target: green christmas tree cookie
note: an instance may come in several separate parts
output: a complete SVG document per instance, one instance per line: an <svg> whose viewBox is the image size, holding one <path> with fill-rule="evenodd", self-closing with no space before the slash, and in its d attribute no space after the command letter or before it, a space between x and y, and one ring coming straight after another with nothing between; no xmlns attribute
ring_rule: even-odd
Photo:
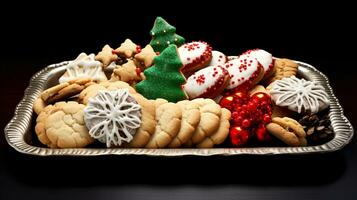
<svg viewBox="0 0 357 200"><path fill-rule="evenodd" d="M176 28L173 26L167 23L163 18L159 17L157 17L155 21L154 25L151 31L152 39L150 43L150 44L156 52L160 52L160 53L171 44L175 44L178 47L184 44L185 40L184 38L176 34Z"/></svg>
<svg viewBox="0 0 357 200"><path fill-rule="evenodd" d="M188 98L183 90L182 86L186 81L185 77L181 73L180 69L183 65L178 57L177 48L175 45L172 44L164 50L160 55L154 58L154 65L143 72L147 79L136 84L136 90L148 99L152 99L163 98L171 102L175 102L186 99Z"/></svg>

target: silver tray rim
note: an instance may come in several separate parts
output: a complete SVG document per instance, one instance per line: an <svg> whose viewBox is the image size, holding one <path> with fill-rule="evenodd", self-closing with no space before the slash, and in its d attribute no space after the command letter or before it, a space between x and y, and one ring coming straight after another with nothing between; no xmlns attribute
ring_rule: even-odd
<svg viewBox="0 0 357 200"><path fill-rule="evenodd" d="M23 98L16 107L13 117L4 129L5 137L9 145L16 150L21 153L40 156L88 156L111 155L136 155L159 156L207 156L220 155L224 156L245 155L273 155L286 154L293 155L317 153L324 153L337 151L341 149L350 142L354 134L354 130L350 122L343 114L343 110L330 85L327 77L321 72L311 65L300 61L296 61L299 65L298 74L305 78L316 82L324 87L330 98L330 111L329 115L335 135L332 140L324 144L316 146L298 147L256 147L234 148L215 148L205 149L189 148L167 149L126 148L80 148L58 149L53 149L42 147L33 146L25 142L25 136L31 129L31 120L33 113L32 105L34 101L44 89L47 83L48 77L51 73L57 73L67 65L69 61L65 61L60 63L50 65L44 68L31 77L29 85L25 90Z"/></svg>

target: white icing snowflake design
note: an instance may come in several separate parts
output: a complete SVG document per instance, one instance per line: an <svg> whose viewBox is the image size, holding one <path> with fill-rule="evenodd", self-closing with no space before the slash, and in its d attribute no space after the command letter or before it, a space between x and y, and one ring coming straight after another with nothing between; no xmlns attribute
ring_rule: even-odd
<svg viewBox="0 0 357 200"><path fill-rule="evenodd" d="M103 81L107 80L107 79L102 69L102 65L101 62L97 61L94 59L95 55L94 54L86 55L85 53L81 53L74 61L72 61L67 65L66 72L67 73L60 77L59 82L61 83L73 80L80 78L90 78L94 80L95 81Z"/></svg>
<svg viewBox="0 0 357 200"><path fill-rule="evenodd" d="M131 95L127 89L121 89L113 91L102 90L94 97L90 99L88 104L84 111L84 116L85 122L89 130L89 134L94 138L106 144L107 147L120 146L124 140L127 144L132 140L134 135L141 124L141 107Z"/></svg>
<svg viewBox="0 0 357 200"><path fill-rule="evenodd" d="M293 76L289 78L283 78L282 80L278 80L274 82L270 91L271 96L276 105L284 107L288 107L290 109L299 113L303 112L307 112L316 113L328 107L329 105L329 101L328 96L324 89L321 85L318 85L313 82L303 79L299 79Z"/></svg>

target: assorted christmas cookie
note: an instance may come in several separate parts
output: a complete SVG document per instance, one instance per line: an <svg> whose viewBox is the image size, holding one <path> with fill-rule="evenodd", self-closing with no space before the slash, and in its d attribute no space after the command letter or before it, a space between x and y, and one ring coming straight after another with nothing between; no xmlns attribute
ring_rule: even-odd
<svg viewBox="0 0 357 200"><path fill-rule="evenodd" d="M53 105L49 105L46 107L44 109L37 118L37 123L35 127L35 131L37 135L40 142L45 145L51 148L81 148L86 146L90 144L94 141L90 136L84 122L84 115L83 110L85 106L76 102L71 101L67 102L58 102Z"/></svg>
<svg viewBox="0 0 357 200"><path fill-rule="evenodd" d="M285 146L298 147L324 144L334 137L333 128L329 119L329 97L324 87L300 77L298 73L299 65L294 60L274 58L268 51L260 49L249 50L239 56L226 56L223 52L215 51L206 42L196 41L184 44L185 39L176 34L176 28L167 23L164 19L158 16L150 33L152 37L150 43L143 48L127 39L115 50L106 44L97 55L81 53L78 57L59 70L64 70L60 77L34 99L33 110L38 116L36 120L35 132L40 143L50 148L83 148L93 143L93 148L173 148L212 148L216 146L226 148L270 146Z"/></svg>
<svg viewBox="0 0 357 200"><path fill-rule="evenodd" d="M118 55L126 58L130 58L134 56L136 54L140 52L141 50L140 46L139 46L134 43L129 39L126 39L117 49L113 50L113 53L118 54Z"/></svg>
<svg viewBox="0 0 357 200"><path fill-rule="evenodd" d="M103 64L103 68L107 68L108 65L113 62L117 60L118 58L118 57L114 52L113 54L113 50L109 45L105 45L102 49L102 51L98 53L95 57L95 59L99 61Z"/></svg>
<svg viewBox="0 0 357 200"><path fill-rule="evenodd" d="M102 65L101 62L95 60L94 58L94 54L86 55L85 53L81 53L74 61L68 62L70 63L66 66L66 70L65 72L59 79L59 83L62 83L75 80L81 78L88 78L94 81L98 82L107 80L107 78L105 74L102 69Z"/></svg>
<svg viewBox="0 0 357 200"><path fill-rule="evenodd" d="M106 81L98 84L93 84L84 89L79 95L78 99L80 103L82 103L86 105L88 104L90 98L96 96L100 90L109 90L128 89L131 94L135 94L136 93L135 89L130 86L130 85L126 83L121 81L117 81L113 82Z"/></svg>
<svg viewBox="0 0 357 200"><path fill-rule="evenodd" d="M279 118L281 117L277 117L273 118L271 123L269 123L266 127L269 133L271 134L285 143L290 146L306 146L307 144L306 138L306 134L303 128L296 120L287 117Z"/></svg>
<svg viewBox="0 0 357 200"><path fill-rule="evenodd" d="M177 49L175 45L171 45L163 51L160 55L154 58L154 66L147 69L144 72L146 79L138 83L135 87L138 92L144 96L149 99L163 98L171 102L175 102L186 99L188 98L183 89L182 86L186 81L180 70L182 68L182 64L178 56Z"/></svg>
<svg viewBox="0 0 357 200"><path fill-rule="evenodd" d="M150 32L152 39L150 42L150 44L155 51L161 53L165 48L169 47L169 45L173 44L177 46L178 47L182 45L185 41L186 40L182 37L176 34L176 28L173 26L167 23L163 18L159 17L157 17L155 21L154 25Z"/></svg>
<svg viewBox="0 0 357 200"><path fill-rule="evenodd" d="M88 127L90 136L106 144L106 147L121 146L123 142L129 143L133 139L133 135L135 134L141 123L141 108L133 96L129 93L128 89L121 89L113 91L105 90L99 91L97 95L89 100L89 102L84 110L84 117L87 128Z"/></svg>
<svg viewBox="0 0 357 200"><path fill-rule="evenodd" d="M145 79L145 77L143 73L140 68L136 66L133 60L127 60L129 61L121 66L117 66L113 71L110 81L122 81L127 83L131 85L135 85L136 83L141 81L141 80Z"/></svg>
<svg viewBox="0 0 357 200"><path fill-rule="evenodd" d="M263 77L264 73L264 70L262 66L255 58L248 55L248 54L244 54L235 59L229 61L224 65L226 69L227 69L230 76L230 80L229 84L227 88L228 89L250 88L257 84Z"/></svg>
<svg viewBox="0 0 357 200"><path fill-rule="evenodd" d="M271 53L268 52L264 50L260 49L252 49L254 50L249 50L243 54L247 54L254 58L263 66L264 70L264 75L263 80L267 79L269 77L273 74L275 69L274 66L274 60Z"/></svg>
<svg viewBox="0 0 357 200"><path fill-rule="evenodd" d="M186 84L184 85L184 89L190 99L199 98L214 98L220 94L227 86L229 83L230 78L227 70L223 67L218 65L219 66L213 66L207 67L196 72L188 78Z"/></svg>
<svg viewBox="0 0 357 200"><path fill-rule="evenodd" d="M201 117L200 112L199 105L196 103L191 101L185 100L181 101L180 100L177 104L180 108L182 112L181 126L179 131L175 138L169 143L168 147L171 148L177 148L181 146L189 140L192 136L197 127Z"/></svg>
<svg viewBox="0 0 357 200"><path fill-rule="evenodd" d="M81 79L76 79L71 81L65 82L47 89L41 93L41 97L43 101L47 104L49 104L68 99L69 98L78 94L82 91L87 87L93 84L95 84L90 80L92 79L84 78L79 78Z"/></svg>
<svg viewBox="0 0 357 200"><path fill-rule="evenodd" d="M156 112L155 116L157 124L156 125L155 131L150 140L146 146L146 148L163 148L170 144L173 139L175 138L179 131L181 126L182 112L179 106L173 103L169 102L159 106L160 107L156 108Z"/></svg>
<svg viewBox="0 0 357 200"><path fill-rule="evenodd" d="M220 125L221 109L221 107L212 100L210 99L199 98L191 101L199 105L199 107L201 118L199 124L198 124L196 129L191 138L184 144L187 146L195 145L200 143L206 138L214 134L218 129Z"/></svg>
<svg viewBox="0 0 357 200"><path fill-rule="evenodd" d="M207 43L202 41L197 41L199 42L193 41L195 42L187 43L178 48L179 55L181 60L183 64L182 72L186 74L189 74L202 68L208 66L212 58L212 48Z"/></svg>
<svg viewBox="0 0 357 200"><path fill-rule="evenodd" d="M139 64L137 65L139 66L143 69L145 69L153 65L153 63L154 59L157 55L153 49L150 45L146 45L145 48L142 49L140 53L137 54L133 57L135 58L134 61Z"/></svg>
<svg viewBox="0 0 357 200"><path fill-rule="evenodd" d="M274 71L271 77L270 77L265 81L268 85L269 84L277 80L279 80L286 77L296 76L297 74L298 68L298 64L295 62L289 59L275 59L274 64Z"/></svg>
<svg viewBox="0 0 357 200"><path fill-rule="evenodd" d="M284 78L280 80L274 81L270 87L270 93L274 102L277 106L285 107L293 111L300 113L316 113L328 107L329 105L329 101L328 96L323 87L311 81L308 81L304 79L299 79L294 76L289 78Z"/></svg>
<svg viewBox="0 0 357 200"><path fill-rule="evenodd" d="M209 64L207 65L210 66L224 65L228 60L227 56L221 52L214 50L212 52L212 58Z"/></svg>
<svg viewBox="0 0 357 200"><path fill-rule="evenodd" d="M215 146L215 145L219 145L223 143L226 139L229 133L231 114L231 112L227 109L223 108L221 111L220 123L219 127L216 132L209 136L204 139L203 141L196 145L199 148L211 148Z"/></svg>

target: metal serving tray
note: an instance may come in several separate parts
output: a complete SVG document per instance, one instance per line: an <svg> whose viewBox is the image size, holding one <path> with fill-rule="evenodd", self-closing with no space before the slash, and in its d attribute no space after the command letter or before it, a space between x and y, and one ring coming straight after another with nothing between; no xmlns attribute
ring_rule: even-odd
<svg viewBox="0 0 357 200"><path fill-rule="evenodd" d="M109 155L137 155L160 156L182 156L186 155L201 156L222 155L226 156L239 155L265 155L288 154L302 154L332 152L339 150L351 141L354 133L353 128L348 120L343 114L343 110L334 94L326 76L311 65L299 61L295 61L299 64L298 72L298 76L315 82L322 85L326 90L330 100L330 107L329 114L334 133L334 138L330 141L324 144L316 146L298 147L257 147L235 148L215 148L207 149L187 148L173 149L115 148L83 148L61 149L53 149L37 146L32 146L33 142L27 142L34 140L33 126L33 122L36 116L32 109L33 103L43 90L58 83L58 78L65 72L65 66L69 62L64 62L48 66L37 73L32 77L29 85L25 91L24 97L17 106L13 117L5 128L5 137L10 146L22 153L41 156L57 156L61 155L72 156L86 156Z"/></svg>

